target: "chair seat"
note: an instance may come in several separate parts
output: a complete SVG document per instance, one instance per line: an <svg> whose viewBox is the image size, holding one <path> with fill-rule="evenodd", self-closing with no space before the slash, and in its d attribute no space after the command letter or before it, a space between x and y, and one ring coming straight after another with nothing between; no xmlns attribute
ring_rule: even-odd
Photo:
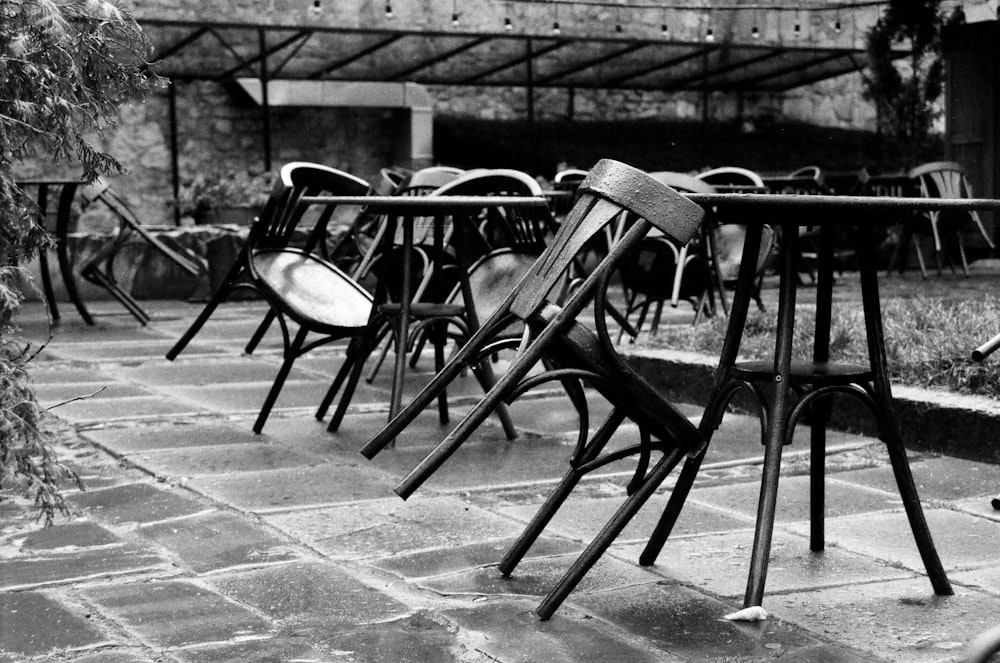
<svg viewBox="0 0 1000 663"><path fill-rule="evenodd" d="M846 384L870 381L872 374L871 370L865 365L836 362L818 362L797 360L791 362L791 378L793 382L814 385ZM775 373L773 361L757 360L736 363L731 372L735 378L751 381L773 381Z"/></svg>
<svg viewBox="0 0 1000 663"><path fill-rule="evenodd" d="M254 253L253 265L260 284L282 300L283 306L295 320L327 331L364 328L367 324L372 310L372 297L339 269L311 254L292 249L277 250L261 250Z"/></svg>

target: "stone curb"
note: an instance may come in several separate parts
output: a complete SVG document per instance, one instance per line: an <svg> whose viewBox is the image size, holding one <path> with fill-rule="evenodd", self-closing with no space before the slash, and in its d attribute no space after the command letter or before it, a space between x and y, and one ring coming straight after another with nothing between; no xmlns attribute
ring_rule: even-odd
<svg viewBox="0 0 1000 663"><path fill-rule="evenodd" d="M893 385L893 393L896 404L895 412L904 441L911 449L944 454L974 461L1000 463L1000 446L991 443L1000 437L1000 403L985 397ZM694 353L666 350L630 351L627 347L624 351L630 366L652 384L675 401L704 404L711 389L718 359ZM832 429L872 436L877 434L873 416L860 402L850 398L836 398L833 405L830 425ZM732 403L737 410L750 411L750 402L738 396Z"/></svg>

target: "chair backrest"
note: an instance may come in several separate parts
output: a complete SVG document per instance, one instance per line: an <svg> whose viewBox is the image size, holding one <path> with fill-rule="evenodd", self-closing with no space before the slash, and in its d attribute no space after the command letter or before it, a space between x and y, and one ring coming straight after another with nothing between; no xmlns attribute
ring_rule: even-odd
<svg viewBox="0 0 1000 663"><path fill-rule="evenodd" d="M370 191L369 183L345 172L319 164L307 162L292 162L283 166L264 210L252 226L249 243L254 248L280 248L288 245L296 229L306 214L315 214L315 221L308 244L314 244L320 240L332 215L336 210L336 205L325 205L317 211L299 203L303 197L323 195L340 196L364 196Z"/></svg>
<svg viewBox="0 0 1000 663"><path fill-rule="evenodd" d="M751 170L745 168L728 166L711 169L697 174L696 178L718 187L725 185L742 186L763 187L765 186L763 178L757 173Z"/></svg>
<svg viewBox="0 0 1000 663"><path fill-rule="evenodd" d="M451 182L461 177L466 172L458 168L447 166L432 166L415 171L402 181L397 190L395 195L426 195Z"/></svg>
<svg viewBox="0 0 1000 663"><path fill-rule="evenodd" d="M971 187L964 168L956 162L940 161L942 162L930 162L916 167L909 172L910 179L914 182L916 190L920 196L931 198L973 198ZM943 211L930 211L923 214L933 224L944 222L956 229L961 228L970 221L976 223L989 243L989 238L983 226L978 212L974 210L947 210Z"/></svg>
<svg viewBox="0 0 1000 663"><path fill-rule="evenodd" d="M740 219L718 213L712 218L716 222L711 230L712 252L719 278L726 284L734 281L739 271L745 234L745 226L740 224ZM694 178L724 189L730 186L740 187L765 188L765 181L760 175L748 169L739 167L722 167L700 173ZM755 272L759 275L763 272L775 247L775 234L772 228L765 226Z"/></svg>
<svg viewBox="0 0 1000 663"><path fill-rule="evenodd" d="M490 207L481 213L478 229L490 248L511 247L521 251L540 253L544 247L547 234L553 229L554 221L550 210L524 210ZM543 191L538 182L524 172L512 169L483 169L469 172L436 190L430 195L439 196L457 195L468 196L514 196L543 197Z"/></svg>
<svg viewBox="0 0 1000 663"><path fill-rule="evenodd" d="M600 160L580 185L580 198L545 251L536 262L515 293L509 311L523 320L527 320L549 302L545 300L586 243L626 210L634 214L638 219L609 254L588 277L573 298L586 297L588 289L596 288L597 283L615 269L622 258L653 226L674 242L685 244L696 234L704 216L704 211L681 194L653 179L640 170L610 159Z"/></svg>
<svg viewBox="0 0 1000 663"><path fill-rule="evenodd" d="M964 168L960 164L953 162L931 162L916 167L909 172L909 177L914 180L921 196L933 198L968 198L972 197L971 191Z"/></svg>

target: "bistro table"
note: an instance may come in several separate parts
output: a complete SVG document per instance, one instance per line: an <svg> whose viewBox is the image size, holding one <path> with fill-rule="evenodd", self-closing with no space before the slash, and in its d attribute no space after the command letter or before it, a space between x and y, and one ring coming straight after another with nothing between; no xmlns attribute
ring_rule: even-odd
<svg viewBox="0 0 1000 663"><path fill-rule="evenodd" d="M16 180L17 186L23 189L35 188L39 217L44 227L49 210L50 191L58 190L58 204L56 208L54 236L58 266L69 298L86 324L93 325L94 321L78 291L68 244L68 238L72 204L79 186L83 183L78 179L54 178L27 178ZM47 306L54 324L58 324L60 316L48 267L48 257L44 247L39 253L40 270L43 288Z"/></svg>
<svg viewBox="0 0 1000 663"><path fill-rule="evenodd" d="M923 210L960 209L1000 209L1000 200L776 194L688 194L691 199L704 206L744 212L747 234L736 288L715 381L699 428L708 441L719 424L729 401L738 391L747 390L758 401L765 452L755 535L744 603L746 607L761 605L769 558L782 450L790 442L796 422L808 412L811 431L811 550L823 550L825 432L829 406L827 395L846 394L858 398L870 408L878 421L879 436L887 447L896 481L917 546L936 594L953 593L935 549L919 501L892 407L892 397L886 362L872 231L882 225L896 223L900 214ZM829 359L832 306L834 231L843 225L856 228L855 246L860 258L860 276L868 352L868 365L834 363ZM755 277L754 268L765 223L785 228L780 245L778 322L773 359L759 361L737 361ZM816 315L812 361L792 360L792 345L798 282L799 226L819 227ZM652 537L640 557L640 564L652 565L666 541L703 460L703 454L688 460Z"/></svg>
<svg viewBox="0 0 1000 663"><path fill-rule="evenodd" d="M376 283L372 313L361 356L365 357L373 351L383 320L390 320L395 333L395 354L389 420L401 409L411 323L420 320L440 320L462 318L469 337L480 327L468 271L471 261L465 250L468 227L483 209L525 210L548 213L548 203L544 197L526 196L429 196L303 196L301 205L333 204L362 206L367 215L384 215L388 221L383 237L383 255L387 255L394 246L397 225L402 227L401 283L398 302L390 302L387 269L383 269ZM445 227L450 220L453 230L449 244L454 250L463 305L413 302L412 255L415 221L427 218L433 219L433 284L439 284L443 266L439 258L444 255ZM365 362L359 361L355 365L329 426L330 430L337 430ZM487 391L496 380L487 358L480 365L482 385ZM443 367L444 334L431 334L435 345L436 371ZM516 432L505 408L500 408L497 413L508 438L516 437ZM446 395L439 397L439 413L442 424L448 421ZM432 303L444 301L439 293L433 293ZM334 394L328 394L327 405Z"/></svg>

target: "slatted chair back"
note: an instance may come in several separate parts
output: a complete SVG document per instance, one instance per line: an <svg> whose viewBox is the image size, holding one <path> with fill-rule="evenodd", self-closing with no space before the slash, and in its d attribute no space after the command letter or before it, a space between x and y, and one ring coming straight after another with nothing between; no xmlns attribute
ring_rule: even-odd
<svg viewBox="0 0 1000 663"><path fill-rule="evenodd" d="M299 203L303 197L324 195L337 196L365 196L370 190L369 183L351 174L319 164L307 162L291 162L281 167L277 182L264 211L252 226L249 243L254 248L283 248L293 243L294 234L305 217L313 222L305 243L306 251L318 247L325 256L325 237L328 225L336 209L336 205L324 205L317 211Z"/></svg>
<svg viewBox="0 0 1000 663"><path fill-rule="evenodd" d="M948 211L930 211L916 216L913 230L920 233L923 226L929 225L934 241L938 271L940 272L942 255L947 258L944 243L941 237L942 230L946 229L956 236L964 274L969 275L963 237L964 229L970 222L974 224L989 247L993 250L995 246L979 215L975 210L963 211ZM973 198L972 192L965 169L957 162L942 161L923 164L909 171L909 176L914 182L920 196L931 198ZM921 264L922 271L926 275L923 264ZM919 258L919 244L917 244Z"/></svg>
<svg viewBox="0 0 1000 663"><path fill-rule="evenodd" d="M493 207L480 213L476 227L488 250L504 247L512 248L518 252L539 254L544 249L546 238L554 229L554 219L549 211L508 209L501 207ZM452 195L475 196L526 196L543 197L543 192L539 183L522 171L511 169L484 169L470 172L434 191L431 195L440 196Z"/></svg>

